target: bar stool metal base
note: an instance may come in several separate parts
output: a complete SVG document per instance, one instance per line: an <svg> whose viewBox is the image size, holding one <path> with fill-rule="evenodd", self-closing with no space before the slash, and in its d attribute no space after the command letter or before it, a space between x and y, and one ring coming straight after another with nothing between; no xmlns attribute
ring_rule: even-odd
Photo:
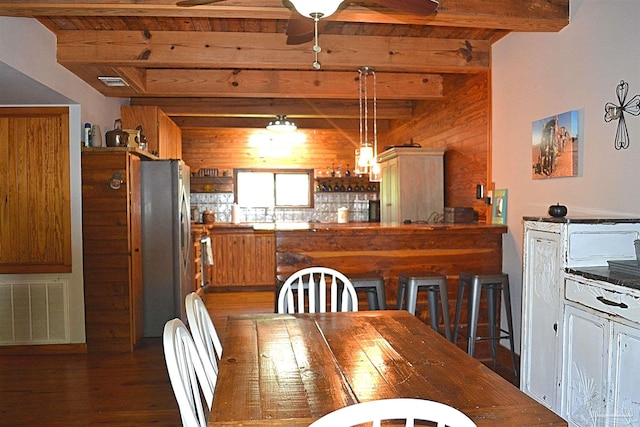
<svg viewBox="0 0 640 427"><path fill-rule="evenodd" d="M438 294L439 294L442 308L445 335L448 340L452 338L449 312L446 277L445 276L424 272L416 273L400 273L398 276L398 286L397 309L403 309L404 303L405 291L407 295L407 303L406 308L411 314L415 315L417 295L420 288L425 288L428 292L429 315L431 327L435 330L439 332L438 322L439 320L439 313L437 301Z"/></svg>
<svg viewBox="0 0 640 427"><path fill-rule="evenodd" d="M453 343L457 342L458 333L467 339L467 354L474 356L476 342L480 340L490 340L493 368L497 363L497 342L503 339L509 339L512 363L515 375L518 379L518 369L516 364L513 331L513 324L508 275L503 273L493 274L475 274L462 271L459 276L459 283L454 324ZM481 294L482 290L487 290L487 297L489 332L489 336L478 336L477 331ZM468 284L469 294L467 307L468 313L467 332L466 336L460 333L460 320L465 288ZM498 324L498 295L501 290L505 304L507 319L507 330L502 329Z"/></svg>

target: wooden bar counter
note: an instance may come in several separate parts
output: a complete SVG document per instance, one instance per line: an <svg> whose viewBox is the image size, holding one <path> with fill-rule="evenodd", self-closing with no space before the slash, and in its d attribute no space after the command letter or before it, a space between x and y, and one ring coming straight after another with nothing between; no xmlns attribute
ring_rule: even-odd
<svg viewBox="0 0 640 427"><path fill-rule="evenodd" d="M502 270L502 236L507 230L506 226L479 224L422 224L390 225L366 223L326 224L310 223L306 229L275 229L276 243L276 273L286 275L305 267L318 265L334 268L346 274L375 273L384 278L388 304L395 304L398 272L426 271L446 275L449 287L450 301L456 301L458 275L460 271L497 272Z"/></svg>

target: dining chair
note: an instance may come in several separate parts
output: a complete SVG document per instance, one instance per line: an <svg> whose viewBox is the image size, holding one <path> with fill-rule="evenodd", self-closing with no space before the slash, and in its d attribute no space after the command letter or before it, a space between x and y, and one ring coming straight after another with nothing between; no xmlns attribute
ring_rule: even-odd
<svg viewBox="0 0 640 427"><path fill-rule="evenodd" d="M365 423L372 423L372 427L380 427L382 420L405 420L405 427L413 427L416 421L427 421L433 423L438 427L476 427L475 423L466 415L454 407L438 402L428 400L411 398L391 398L358 403L338 409L325 415L308 426L311 427L349 427Z"/></svg>
<svg viewBox="0 0 640 427"><path fill-rule="evenodd" d="M331 312L342 311L358 311L358 301L355 289L350 280L342 273L332 268L316 266L302 269L293 273L279 289L277 313L304 313L307 309L309 313L326 312L328 307ZM327 306L327 290L330 294L329 306ZM304 297L308 295L308 300Z"/></svg>
<svg viewBox="0 0 640 427"><path fill-rule="evenodd" d="M213 398L213 389L208 378L192 337L189 331L181 320L176 318L166 322L163 334L163 345L168 373L180 413L183 427L205 427L207 423L207 417L210 410ZM203 398L206 403L207 414L203 403Z"/></svg>
<svg viewBox="0 0 640 427"><path fill-rule="evenodd" d="M199 354L202 359L207 375L213 381L210 381L212 388L215 386L215 381L218 371L218 362L222 355L222 346L218 335L209 313L204 303L197 293L193 292L186 296L185 303L188 325L191 331L193 339Z"/></svg>

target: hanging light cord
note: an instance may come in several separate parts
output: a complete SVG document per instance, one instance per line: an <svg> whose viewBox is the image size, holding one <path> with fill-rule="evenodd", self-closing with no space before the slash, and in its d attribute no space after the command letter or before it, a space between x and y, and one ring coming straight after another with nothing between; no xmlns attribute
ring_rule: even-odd
<svg viewBox="0 0 640 427"><path fill-rule="evenodd" d="M315 55L315 59L313 63L313 68L318 71L321 67L318 58L320 51L321 53L321 48L318 41L319 38L318 33L318 25L319 21L323 14L319 13L313 13L312 15L314 22L314 37L315 43L313 47L314 55Z"/></svg>
<svg viewBox="0 0 640 427"><path fill-rule="evenodd" d="M372 162L375 163L377 162L377 89L376 74L374 69L370 67L369 71L373 77L373 143L374 147L373 158Z"/></svg>

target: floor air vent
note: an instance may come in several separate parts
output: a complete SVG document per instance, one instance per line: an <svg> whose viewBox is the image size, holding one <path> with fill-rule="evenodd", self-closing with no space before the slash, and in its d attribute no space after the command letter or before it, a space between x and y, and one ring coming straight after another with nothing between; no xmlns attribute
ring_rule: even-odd
<svg viewBox="0 0 640 427"><path fill-rule="evenodd" d="M46 280L42 281L8 282L0 283L0 345L56 344L69 342L68 289L68 280Z"/></svg>

